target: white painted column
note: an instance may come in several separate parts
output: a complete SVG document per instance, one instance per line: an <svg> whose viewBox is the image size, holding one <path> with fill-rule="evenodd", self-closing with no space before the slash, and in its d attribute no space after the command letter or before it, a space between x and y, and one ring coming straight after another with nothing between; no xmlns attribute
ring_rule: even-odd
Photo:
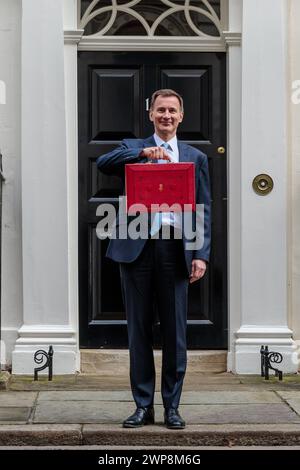
<svg viewBox="0 0 300 470"><path fill-rule="evenodd" d="M78 300L79 296L78 273L78 177L78 92L77 73L78 61L77 56L78 50L77 46L83 34L83 30L77 30L78 12L77 7L78 3L77 0L63 0L64 55L65 85L66 138L67 175L68 189L68 235L69 257L69 301L71 316L70 320L73 328L76 332L77 346L77 358L76 369L80 371L79 332L79 309Z"/></svg>
<svg viewBox="0 0 300 470"><path fill-rule="evenodd" d="M260 356L259 352L261 344L268 344L270 348L283 354L284 359L279 368L286 372L296 372L297 366L294 341L288 324L287 279L287 261L288 257L287 236L288 225L287 218L287 169L288 165L287 130L287 100L289 99L287 83L288 70L287 65L288 54L287 43L287 0L243 0L242 79L242 132L241 155L241 324L236 334L234 371L238 373L260 373ZM268 173L274 180L274 190L267 196L257 195L252 188L252 178L261 173Z"/></svg>
<svg viewBox="0 0 300 470"><path fill-rule="evenodd" d="M240 314L241 312L241 196L241 161L240 157L241 153L241 82L242 60L241 42L242 20L242 0L229 0L228 7L228 32L224 34L227 46L227 126L228 130L227 139L227 149L228 175L227 179L228 187L228 323L229 325L227 366L229 371L233 371L234 365L235 341L235 333L239 327L241 322Z"/></svg>
<svg viewBox="0 0 300 470"><path fill-rule="evenodd" d="M299 294L300 288L300 213L299 209L300 203L300 31L298 26L300 18L300 2L296 0L292 0L289 13L290 21L290 29L289 27L290 37L289 47L290 53L290 74L291 79L290 88L291 92L290 111L290 132L291 158L292 158L290 171L291 173L290 179L292 187L291 196L291 214L292 224L290 250L291 282L291 318L294 336L300 353L300 298Z"/></svg>
<svg viewBox="0 0 300 470"><path fill-rule="evenodd" d="M20 155L21 145L21 49L21 6L19 0L0 0L0 148L3 158L3 171L5 178L2 187L2 221L1 294L1 331L0 354L2 366L9 367L11 363L11 357L18 335L18 331L22 317L22 260L21 251L22 247L21 214L21 159Z"/></svg>
<svg viewBox="0 0 300 470"><path fill-rule="evenodd" d="M55 374L70 374L76 372L77 345L70 307L68 209L68 200L64 71L63 11L61 0L27 0L22 2L22 143L22 233L23 255L23 321L13 354L13 374L32 374L34 369L33 354L38 348L47 349L50 344L54 347L53 368Z"/></svg>

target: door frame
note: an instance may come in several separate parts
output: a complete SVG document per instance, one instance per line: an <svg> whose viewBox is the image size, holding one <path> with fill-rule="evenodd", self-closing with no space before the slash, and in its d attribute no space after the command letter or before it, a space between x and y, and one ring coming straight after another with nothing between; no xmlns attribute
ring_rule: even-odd
<svg viewBox="0 0 300 470"><path fill-rule="evenodd" d="M241 146L241 110L242 56L241 45L242 13L242 3L234 0L225 0L228 7L222 38L217 41L199 37L187 38L178 38L174 41L169 41L165 39L154 38L155 45L159 50L195 52L226 52L227 58L227 184L228 204L227 208L228 248L228 361L227 369L232 371L233 365L235 333L240 325L241 299L241 260L240 247L241 243L240 182L241 166L240 162ZM65 93L67 161L68 207L69 242L69 294L71 315L70 322L77 333L77 344L79 350L79 312L78 255L78 124L77 112L78 110L77 55L78 50L105 50L116 51L153 50L154 43L149 41L141 41L141 37L128 37L126 41L118 39L108 41L105 37L94 39L84 38L82 29L78 29L78 3L73 0L64 0L64 29ZM77 368L80 368L80 359L78 354Z"/></svg>
<svg viewBox="0 0 300 470"><path fill-rule="evenodd" d="M216 241L211 254L210 269L202 283L189 287L189 302L187 326L187 337L188 349L228 349L227 324L228 319L227 302L227 197L226 171L227 161L226 155L218 155L217 148L221 145L226 147L226 53L204 52L200 54L193 52L146 52L142 51L124 53L105 51L100 53L93 51L79 51L78 56L78 84L79 88L78 101L79 139L79 276L80 348L128 348L127 326L121 302L118 267L104 257L106 241L98 242L94 231L98 220L95 212L98 205L114 202L118 207L117 194L104 195L96 183L98 173L93 163L96 157L114 148L117 143L114 136L98 138L90 135L98 132L88 117L93 102L97 101L97 91L101 85L93 87L90 81L93 77L101 83L102 75L108 73L113 83L114 77L129 77L134 70L135 96L130 99L138 99L139 119L131 130L139 138L153 133L153 129L140 99L151 96L153 86L160 87L167 76L171 78L182 76L183 80L195 72L200 80L202 73L204 78L199 86L199 92L202 96L200 108L210 122L209 129L202 129L203 135L184 135L188 128L181 128L178 137L198 148L208 155L213 192L212 239ZM111 283L116 284L116 295L119 299L118 308L112 308L109 291ZM212 109L208 108L202 100L206 84L209 88L208 94ZM155 321L154 336L154 348L159 347L159 328ZM188 113L199 114L200 110L194 109L191 101ZM128 111L132 108L127 96L126 100ZM137 97L137 87L141 95Z"/></svg>

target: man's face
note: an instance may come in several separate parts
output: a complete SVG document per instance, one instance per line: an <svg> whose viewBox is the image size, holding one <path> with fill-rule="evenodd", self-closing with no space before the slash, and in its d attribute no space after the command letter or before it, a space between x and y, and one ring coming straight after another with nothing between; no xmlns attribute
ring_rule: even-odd
<svg viewBox="0 0 300 470"><path fill-rule="evenodd" d="M150 112L150 119L154 124L156 134L163 138L167 138L168 140L174 136L175 136L179 123L181 123L183 119L183 113L180 109L180 102L176 96L163 97L165 96L158 96L154 103L153 108Z"/></svg>

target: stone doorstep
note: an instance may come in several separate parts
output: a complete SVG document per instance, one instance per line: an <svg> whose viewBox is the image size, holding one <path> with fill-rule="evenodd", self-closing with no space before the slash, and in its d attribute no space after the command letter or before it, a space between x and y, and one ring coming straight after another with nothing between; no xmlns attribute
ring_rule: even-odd
<svg viewBox="0 0 300 470"><path fill-rule="evenodd" d="M113 368L109 365L102 366L94 364L88 363L82 363L82 369L83 373L87 375L104 374L107 376L114 376L116 373L119 376L126 378L129 373L129 367L121 366L118 365ZM202 373L213 373L218 374L226 371L226 366L224 362L219 364L207 364L197 365L196 369L191 365L188 366L187 373L191 372ZM161 369L160 365L156 365L157 374L160 374Z"/></svg>
<svg viewBox="0 0 300 470"><path fill-rule="evenodd" d="M118 350L108 349L82 349L80 352L82 361L90 362L97 361L104 362L102 363L113 361L114 365L119 362L129 362L129 353L127 349ZM202 363L226 363L227 357L227 350L188 350L187 353L189 362ZM161 362L162 354L161 350L154 350L154 357L157 362Z"/></svg>
<svg viewBox="0 0 300 470"><path fill-rule="evenodd" d="M71 446L90 445L144 447L175 447L179 444L181 448L185 446L189 447L210 446L295 446L300 445L300 424L248 425L192 425L181 431L168 430L164 427L148 426L138 429L122 429L120 425L60 425L40 425L0 425L0 446Z"/></svg>
<svg viewBox="0 0 300 470"><path fill-rule="evenodd" d="M81 372L86 374L101 373L111 374L112 372L122 374L127 374L129 366L129 354L128 350L92 349L81 350ZM208 372L216 373L225 372L227 369L227 351L221 350L192 350L188 352L188 372ZM154 356L156 367L159 371L161 368L162 354L160 350L154 350Z"/></svg>
<svg viewBox="0 0 300 470"><path fill-rule="evenodd" d="M123 358L121 357L129 358L129 353L128 349L104 349L101 348L97 349L81 349L80 351L81 355L99 355L108 357ZM195 358L205 360L217 360L224 359L224 355L226 358L227 350L188 350L187 353L190 358ZM161 357L162 353L161 349L154 349L154 357Z"/></svg>

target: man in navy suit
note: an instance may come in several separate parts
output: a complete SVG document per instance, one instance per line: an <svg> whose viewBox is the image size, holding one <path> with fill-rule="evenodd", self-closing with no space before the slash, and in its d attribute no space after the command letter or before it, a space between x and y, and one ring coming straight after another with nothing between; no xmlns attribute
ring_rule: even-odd
<svg viewBox="0 0 300 470"><path fill-rule="evenodd" d="M108 257L120 263L122 289L127 318L130 358L130 376L132 392L136 405L136 411L123 422L124 427L137 427L154 422L154 410L153 405L155 386L155 371L153 353L152 328L153 322L153 300L155 299L159 315L162 340L162 366L161 389L164 410L164 422L169 429L182 429L186 426L178 410L187 361L186 340L186 329L188 284L196 281L204 276L210 252L210 189L207 156L200 151L177 140L176 131L183 118L183 99L175 90L163 89L155 92L152 96L149 116L154 125L155 134L147 139L125 139L118 148L97 158L97 166L102 173L119 175L124 181L125 164L154 162L158 163L175 162L195 162L195 172L196 203L202 205L203 242L192 250L185 235L179 214L163 212L158 225L155 219L149 225L148 238L126 239L117 238L110 241L107 253ZM164 226L168 226L170 235L167 240L162 235ZM117 227L122 222L117 218ZM196 213L193 220L195 226Z"/></svg>

